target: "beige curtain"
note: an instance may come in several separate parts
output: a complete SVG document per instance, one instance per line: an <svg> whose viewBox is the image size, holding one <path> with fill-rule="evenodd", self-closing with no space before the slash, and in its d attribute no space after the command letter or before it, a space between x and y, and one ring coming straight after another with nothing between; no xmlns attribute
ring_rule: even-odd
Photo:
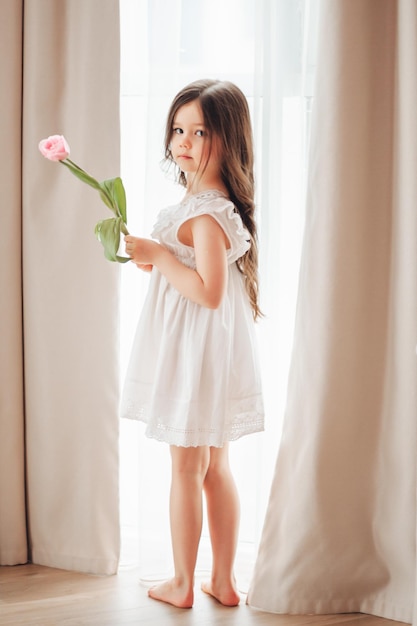
<svg viewBox="0 0 417 626"><path fill-rule="evenodd" d="M0 223L2 259L0 265L0 565L11 565L30 561L49 566L105 574L117 571L119 548L118 489L118 310L119 268L106 261L92 231L98 219L110 216L95 191L78 181L62 165L45 161L37 150L39 140L52 134L64 134L72 147L72 159L100 180L119 174L119 33L118 0L1 0L0 40L3 52L0 61L1 212Z"/></svg>
<svg viewBox="0 0 417 626"><path fill-rule="evenodd" d="M416 584L417 333L417 4L415 0L324 0L321 5L318 65L312 136L306 226L292 364L289 382L286 417L260 548L248 599L252 606L276 613L317 613L364 612L407 622L416 621Z"/></svg>

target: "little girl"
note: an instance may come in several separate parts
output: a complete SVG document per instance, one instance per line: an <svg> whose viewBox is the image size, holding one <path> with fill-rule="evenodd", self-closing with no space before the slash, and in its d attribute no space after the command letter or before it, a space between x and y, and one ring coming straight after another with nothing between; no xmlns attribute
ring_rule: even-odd
<svg viewBox="0 0 417 626"><path fill-rule="evenodd" d="M170 502L170 518L175 577L149 590L149 597L180 607L192 607L194 598L194 574L202 525L202 491L206 497L209 528L213 557L211 579L201 587L225 606L236 606L239 602L233 569L238 536L239 502L228 459L228 442L264 429L264 415L254 322L259 316L257 269L258 263L256 225L254 219L254 189L252 133L247 102L242 92L231 82L203 80L191 83L176 95L168 115L165 139L165 160L176 165L178 180L186 189L183 201L160 212L150 239L125 236L126 252L139 268L152 272L149 288L134 342L123 394L122 416L146 422L148 436L170 444L172 467Z"/></svg>

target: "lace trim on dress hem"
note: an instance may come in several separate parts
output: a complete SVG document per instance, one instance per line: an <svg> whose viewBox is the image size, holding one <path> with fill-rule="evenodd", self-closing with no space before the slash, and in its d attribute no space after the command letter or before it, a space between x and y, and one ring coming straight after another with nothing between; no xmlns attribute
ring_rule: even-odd
<svg viewBox="0 0 417 626"><path fill-rule="evenodd" d="M231 430L226 429L222 435L218 432L207 429L202 429L190 431L183 431L169 428L161 424L147 426L146 432L146 436L153 439L173 445L184 447L211 446L216 447L222 447L226 441L235 441L246 435L264 431L264 426L263 415L256 416L258 417L253 416L251 422L246 422L243 428L235 428L239 425L232 425Z"/></svg>
<svg viewBox="0 0 417 626"><path fill-rule="evenodd" d="M217 447L221 448L227 441L235 441L246 435L253 434L264 431L264 426L263 421L261 418L256 427L255 423L251 429L247 429L243 432L235 433L224 433L223 437L215 436L208 437L206 432L201 433L202 436L200 440L195 437L195 433L193 433L194 436L187 437L185 433L181 433L177 438L174 433L161 432L156 428L147 428L146 432L146 436L161 442L180 447L195 447L204 446Z"/></svg>
<svg viewBox="0 0 417 626"><path fill-rule="evenodd" d="M208 428L183 429L175 428L156 420L149 424L144 406L135 407L135 402L128 402L123 417L140 421L147 425L146 436L173 445L185 447L193 447L206 445L216 447L222 447L226 441L234 441L246 435L264 431L264 417L262 401L257 397L252 400L252 407L248 410L239 410L235 407L234 418L225 424L223 429L206 427Z"/></svg>

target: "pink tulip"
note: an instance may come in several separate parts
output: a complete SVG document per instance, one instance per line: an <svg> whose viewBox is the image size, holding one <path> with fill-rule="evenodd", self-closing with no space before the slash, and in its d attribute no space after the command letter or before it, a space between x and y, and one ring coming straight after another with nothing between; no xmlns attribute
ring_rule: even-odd
<svg viewBox="0 0 417 626"><path fill-rule="evenodd" d="M40 141L38 146L42 155L49 160L59 162L71 171L74 176L98 191L102 200L115 216L101 221L96 224L95 233L104 248L105 257L111 261L122 263L130 262L130 257L118 256L121 233L128 236L126 206L126 197L122 179L118 177L99 182L69 158L70 148L63 135L53 135Z"/></svg>
<svg viewBox="0 0 417 626"><path fill-rule="evenodd" d="M46 158L52 161L61 161L67 158L70 153L70 149L68 144L64 136L60 135L53 135L45 139L41 140L38 147L42 155Z"/></svg>

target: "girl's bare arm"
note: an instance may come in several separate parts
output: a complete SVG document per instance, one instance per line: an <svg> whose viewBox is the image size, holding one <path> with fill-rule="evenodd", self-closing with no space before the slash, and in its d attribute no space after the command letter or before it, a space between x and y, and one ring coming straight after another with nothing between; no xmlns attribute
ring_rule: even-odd
<svg viewBox="0 0 417 626"><path fill-rule="evenodd" d="M137 265L154 265L183 296L203 306L214 309L220 305L227 285L227 260L226 256L227 240L223 230L217 222L208 215L202 215L187 221L185 229L186 244L193 246L195 250L196 264L196 270L187 267L182 263L167 249L155 241L143 238L137 238L130 235L125 237L126 251Z"/></svg>

